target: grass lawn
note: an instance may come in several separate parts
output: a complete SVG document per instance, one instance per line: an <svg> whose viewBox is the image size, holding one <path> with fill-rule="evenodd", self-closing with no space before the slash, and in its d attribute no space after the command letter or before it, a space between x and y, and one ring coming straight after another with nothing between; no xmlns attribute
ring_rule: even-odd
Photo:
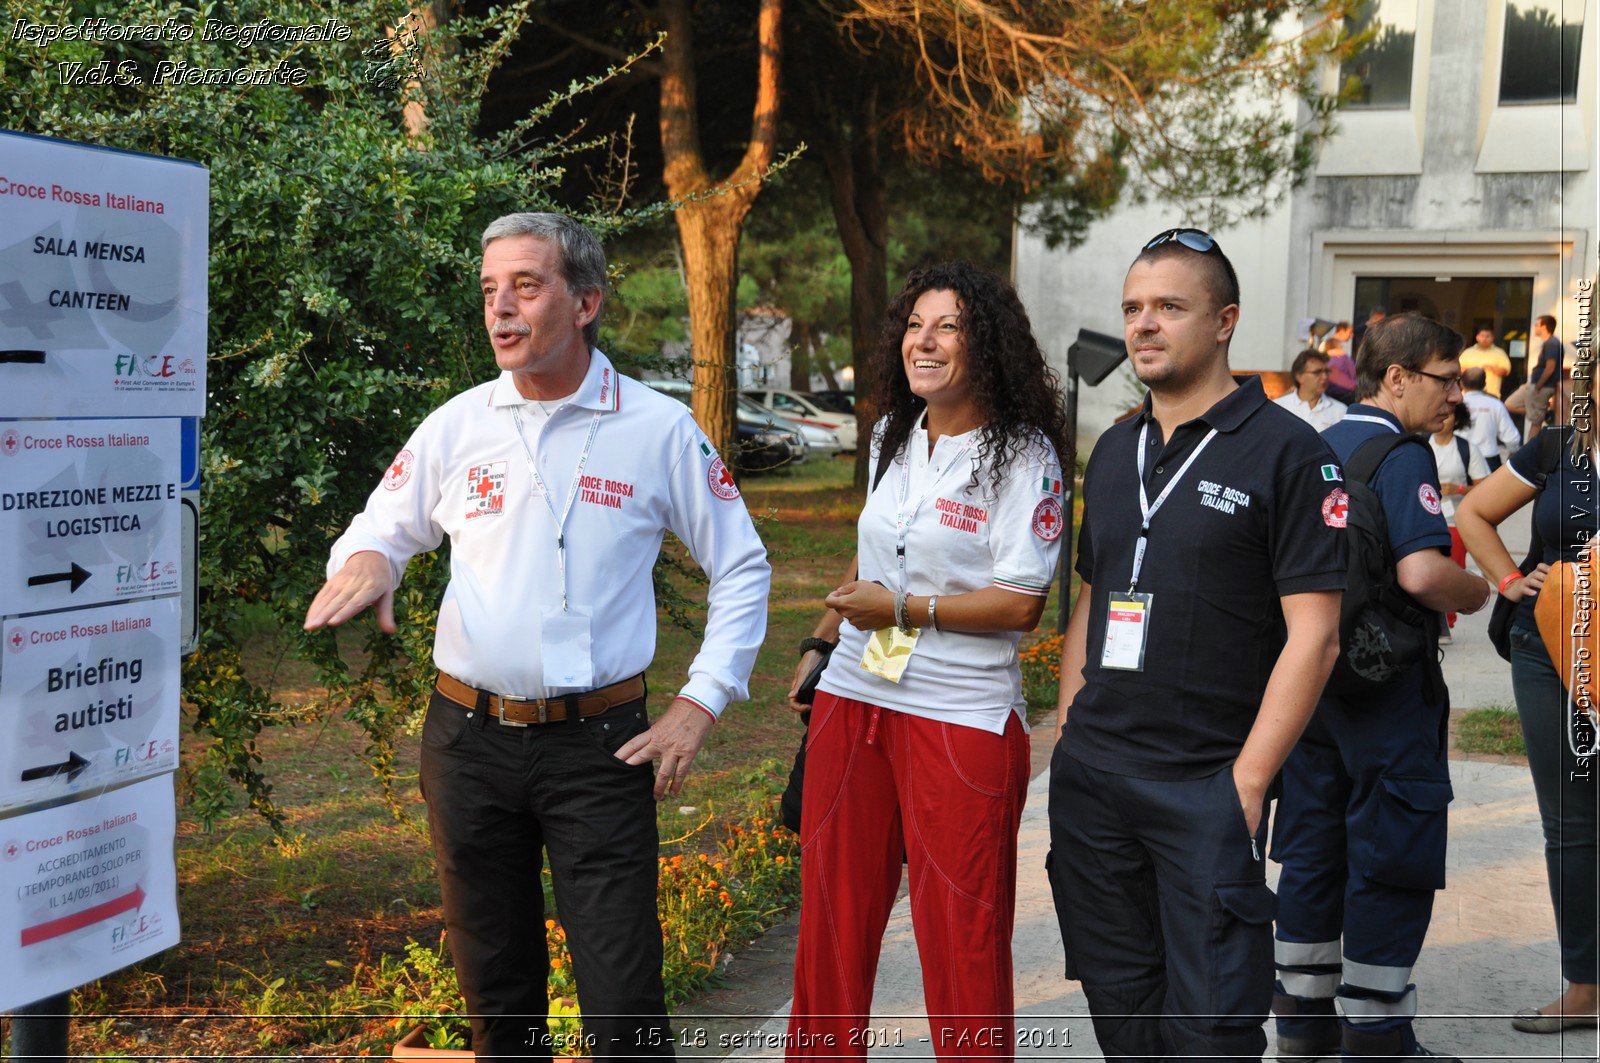
<svg viewBox="0 0 1600 1063"><path fill-rule="evenodd" d="M1457 725L1456 744L1460 751L1469 753L1526 756L1526 748L1518 714L1514 709L1496 706L1468 711L1462 715Z"/></svg>
<svg viewBox="0 0 1600 1063"><path fill-rule="evenodd" d="M408 941L436 950L442 924L421 799L415 788L416 743L408 739L398 755L401 803L411 821L398 823L386 808L362 755L364 736L332 713L332 720L269 728L260 742L264 765L298 842L289 848L273 847L269 830L239 801L210 834L180 805L177 847L183 941L178 947L76 992L71 1052L136 1057L227 1054L381 1054L398 1032L380 1014L437 995L437 987L416 966L401 964ZM752 676L750 701L730 707L699 757L685 793L659 807L664 856L714 854L723 827L759 812L782 788L802 731L785 703L799 640L812 631L826 593L837 585L853 554L858 497L851 484L852 462L838 459L745 479L743 492L770 551L774 572L768 635ZM269 628L251 635L247 666L292 710L316 706L325 698L307 668L288 658ZM700 640L663 620L651 678L653 711L660 711L683 677ZM1035 714L1054 704L1053 678L1035 674L1028 687ZM703 600L703 587L685 580L681 587L692 599ZM1053 596L1042 627L1049 629L1056 614ZM185 742L196 747L204 738L185 733Z"/></svg>

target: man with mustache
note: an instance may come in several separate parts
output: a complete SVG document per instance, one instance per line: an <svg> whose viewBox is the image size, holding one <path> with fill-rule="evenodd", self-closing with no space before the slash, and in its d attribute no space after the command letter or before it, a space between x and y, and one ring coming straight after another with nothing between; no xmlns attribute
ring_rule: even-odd
<svg viewBox="0 0 1600 1063"><path fill-rule="evenodd" d="M682 404L619 374L595 345L607 274L604 251L591 231L562 214L526 213L503 216L485 229L480 281L486 325L501 375L444 403L414 432L331 555L328 581L309 608L306 629L343 623L375 603L380 627L393 632L392 598L410 558L451 539L451 579L440 608L434 651L439 675L423 728L419 779L428 807L450 948L471 1018L473 1050L480 1056L551 1059L552 1047L546 1026L548 963L541 871L548 850L557 907L572 952L586 1039L599 1059L673 1054L661 977L662 937L657 914L656 801L676 793L722 709L743 697L764 631L771 568L732 477ZM709 577L707 634L684 685L652 725L646 714L643 672L655 650L652 568L667 530L682 541Z"/></svg>
<svg viewBox="0 0 1600 1063"><path fill-rule="evenodd" d="M1435 463L1428 446L1402 435L1439 432L1462 400L1458 334L1438 323L1408 311L1371 324L1357 357L1358 399L1342 420L1322 433L1353 482L1373 453L1357 458L1363 446L1396 441L1368 482L1382 505L1400 598L1421 630L1422 658L1387 683L1352 694L1332 683L1284 767L1282 795L1274 824L1272 856L1283 865L1275 946L1279 1058L1428 1056L1411 1028L1418 1001L1410 977L1431 917L1434 894L1444 883L1447 808L1452 795L1446 758L1449 699L1434 647L1440 612L1473 613L1487 605L1495 588L1452 562ZM1370 647L1346 645L1345 660Z"/></svg>
<svg viewBox="0 0 1600 1063"><path fill-rule="evenodd" d="M1260 1060L1272 991L1271 928L1274 901L1262 857L1267 789L1304 726L1336 655L1340 593L1346 578L1345 540L1333 517L1343 487L1332 455L1312 427L1267 399L1259 378L1234 379L1227 361L1240 303L1238 279L1214 238L1196 229L1172 229L1150 240L1127 271L1122 299L1125 339L1135 373L1151 392L1141 412L1101 435L1085 473L1077 571L1083 580L1063 642L1057 727L1064 725L1051 765L1049 873L1065 948L1067 977L1081 979L1102 1054L1121 1060Z"/></svg>

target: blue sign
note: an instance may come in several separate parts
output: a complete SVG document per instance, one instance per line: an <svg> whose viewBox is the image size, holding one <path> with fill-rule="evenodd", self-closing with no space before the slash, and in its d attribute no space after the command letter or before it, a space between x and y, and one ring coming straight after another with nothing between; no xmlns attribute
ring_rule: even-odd
<svg viewBox="0 0 1600 1063"><path fill-rule="evenodd" d="M179 488L183 491L198 490L200 482L200 417L181 417L180 422L180 479Z"/></svg>

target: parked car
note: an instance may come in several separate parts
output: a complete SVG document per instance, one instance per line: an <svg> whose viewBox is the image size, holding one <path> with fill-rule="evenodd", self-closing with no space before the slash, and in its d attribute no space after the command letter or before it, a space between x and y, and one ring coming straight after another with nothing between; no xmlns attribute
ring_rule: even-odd
<svg viewBox="0 0 1600 1063"><path fill-rule="evenodd" d="M802 434L786 427L768 424L769 418L748 413L741 408L737 419L740 447L740 465L744 472L760 472L782 467L802 464L809 458L809 447ZM672 380L644 381L653 389L677 399L687 405L691 405L691 387L687 382Z"/></svg>
<svg viewBox="0 0 1600 1063"><path fill-rule="evenodd" d="M838 432L831 426L819 421L792 417L762 405L747 395L741 395L739 399L740 418L748 416L763 423L798 432L804 437L812 453L832 457L842 452L844 448Z"/></svg>
<svg viewBox="0 0 1600 1063"><path fill-rule="evenodd" d="M787 389L765 388L744 389L743 394L784 417L806 425L829 428L835 432L844 451L854 452L857 445L857 422L852 408L841 411L836 407L840 404L818 399L816 394Z"/></svg>
<svg viewBox="0 0 1600 1063"><path fill-rule="evenodd" d="M824 409L843 414L855 414L855 393L849 390L835 389L825 389L806 393L815 403Z"/></svg>

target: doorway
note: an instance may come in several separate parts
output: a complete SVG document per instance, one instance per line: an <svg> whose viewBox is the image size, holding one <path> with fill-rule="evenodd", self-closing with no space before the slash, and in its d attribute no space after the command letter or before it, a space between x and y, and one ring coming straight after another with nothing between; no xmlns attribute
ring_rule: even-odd
<svg viewBox="0 0 1600 1063"><path fill-rule="evenodd" d="M1390 313L1416 311L1460 333L1469 344L1480 328L1488 327L1494 332L1496 344L1508 352L1513 371L1501 388L1504 395L1527 378L1529 352L1528 343L1532 319L1534 277L1472 277L1356 276L1352 322L1364 322L1373 307L1382 306Z"/></svg>

